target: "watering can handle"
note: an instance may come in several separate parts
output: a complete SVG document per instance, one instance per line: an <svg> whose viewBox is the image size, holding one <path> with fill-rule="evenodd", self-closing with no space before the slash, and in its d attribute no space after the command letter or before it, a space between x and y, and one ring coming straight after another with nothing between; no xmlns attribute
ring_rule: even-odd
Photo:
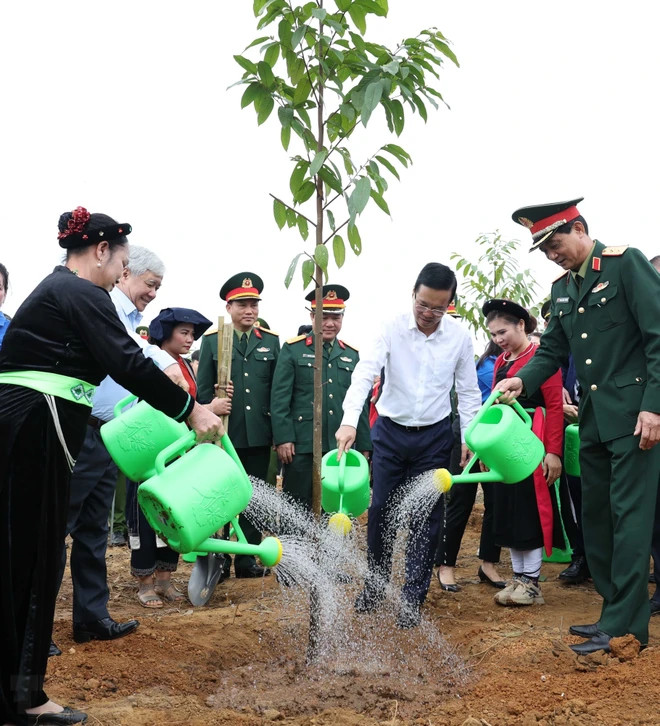
<svg viewBox="0 0 660 726"><path fill-rule="evenodd" d="M344 492L344 483L346 466L346 462L348 454L348 451L345 451L339 462L338 483L338 491L341 496Z"/></svg>
<svg viewBox="0 0 660 726"><path fill-rule="evenodd" d="M516 399L510 404L523 420L527 426L531 428L532 422L531 418L529 415ZM503 392L495 389L486 400L483 406L484 410L490 407Z"/></svg>
<svg viewBox="0 0 660 726"><path fill-rule="evenodd" d="M222 446L225 451L231 458L247 480L251 484L248 476L243 464L240 459L231 441L226 433L219 439Z"/></svg>
<svg viewBox="0 0 660 726"><path fill-rule="evenodd" d="M168 461L183 453L196 443L196 435L195 431L191 430L164 449L157 455L155 463L156 474L162 474Z"/></svg>
<svg viewBox="0 0 660 726"><path fill-rule="evenodd" d="M116 419L121 413L123 408L133 401L138 398L133 394L129 394L118 402L115 406L113 412Z"/></svg>

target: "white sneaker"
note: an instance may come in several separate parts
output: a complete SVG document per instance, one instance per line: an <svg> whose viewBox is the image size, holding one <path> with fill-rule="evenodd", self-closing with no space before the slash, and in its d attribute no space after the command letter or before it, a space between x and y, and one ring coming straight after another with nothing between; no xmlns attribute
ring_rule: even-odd
<svg viewBox="0 0 660 726"><path fill-rule="evenodd" d="M518 586L511 594L509 604L514 605L541 605L545 604L540 588L536 585L527 577L521 576Z"/></svg>
<svg viewBox="0 0 660 726"><path fill-rule="evenodd" d="M501 605L507 605L512 604L511 596L521 583L519 577L515 576L509 581L508 581L505 587L497 592L494 596L495 602Z"/></svg>

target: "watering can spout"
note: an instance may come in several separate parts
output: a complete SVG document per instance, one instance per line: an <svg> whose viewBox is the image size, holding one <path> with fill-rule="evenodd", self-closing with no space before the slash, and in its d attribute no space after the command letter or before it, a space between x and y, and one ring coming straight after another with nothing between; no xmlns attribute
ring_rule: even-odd
<svg viewBox="0 0 660 726"><path fill-rule="evenodd" d="M277 537L270 536L265 538L260 544L251 544L244 542L210 538L195 547L195 553L216 553L246 555L252 555L258 557L266 567L273 567L279 563L282 557L283 549L281 541Z"/></svg>

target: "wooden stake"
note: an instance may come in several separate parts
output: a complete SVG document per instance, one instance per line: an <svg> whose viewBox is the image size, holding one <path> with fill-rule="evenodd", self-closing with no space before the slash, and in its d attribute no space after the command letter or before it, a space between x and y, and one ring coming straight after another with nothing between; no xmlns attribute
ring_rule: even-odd
<svg viewBox="0 0 660 726"><path fill-rule="evenodd" d="M233 327L231 323L225 323L223 316L218 319L218 332L217 336L218 354L217 382L216 397L226 397L227 385L231 378L231 366L233 346ZM228 429L228 416L221 417L226 432Z"/></svg>

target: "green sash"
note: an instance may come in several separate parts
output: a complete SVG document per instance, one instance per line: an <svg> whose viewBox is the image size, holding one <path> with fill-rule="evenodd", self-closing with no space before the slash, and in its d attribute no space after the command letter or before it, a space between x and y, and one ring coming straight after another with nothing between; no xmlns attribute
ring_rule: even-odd
<svg viewBox="0 0 660 726"><path fill-rule="evenodd" d="M49 372L32 371L22 371L0 372L0 383L23 386L76 403L92 407L93 397L96 387L82 380Z"/></svg>

